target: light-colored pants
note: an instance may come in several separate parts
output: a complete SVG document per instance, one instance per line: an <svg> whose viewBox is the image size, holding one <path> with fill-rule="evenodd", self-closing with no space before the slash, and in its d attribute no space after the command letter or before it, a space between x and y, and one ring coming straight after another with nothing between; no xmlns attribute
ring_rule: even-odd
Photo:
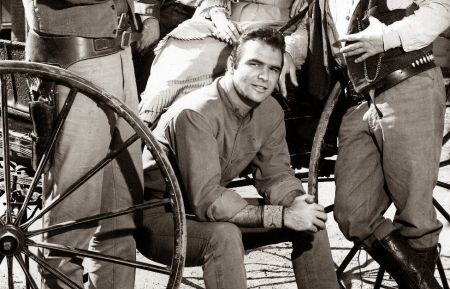
<svg viewBox="0 0 450 289"><path fill-rule="evenodd" d="M81 94L77 95L63 128L61 136L57 141L53 164L44 181L44 202L47 203L65 192L70 185L102 159L111 150L118 147L134 133L130 126L111 111L106 111L100 106ZM44 216L44 224L49 225L90 216L120 208L127 208L142 199L142 168L140 143L136 142L61 203ZM135 242L132 236L135 226L132 214L104 220L56 235L47 236L47 242L71 246L82 249L86 249L131 260L135 260ZM72 65L69 70L89 80L123 101L136 112L138 101L130 48L111 55L81 61ZM88 259L78 259L45 250L43 254L47 262L60 270L76 283L83 286L83 271L89 275L88 288L121 289L134 287L134 268ZM44 281L49 288L67 288L46 271L42 270ZM57 87L59 96L57 103L60 111L69 90L64 87Z"/></svg>
<svg viewBox="0 0 450 289"><path fill-rule="evenodd" d="M202 222L187 218L187 241L186 266L202 266L205 287L209 289L247 289L247 281L244 260L245 250L276 243L291 241L293 245L291 257L298 289L339 289L334 268L328 236L325 229L315 234L296 232L285 229L241 228L231 223L225 222ZM147 257L156 261L169 265L174 251L173 239L174 229L172 213L153 214L148 210L144 212L143 225L137 231L136 237L138 250Z"/></svg>
<svg viewBox="0 0 450 289"><path fill-rule="evenodd" d="M364 241L369 247L375 239L379 240L398 228L401 234L409 240L412 246L420 249L436 245L442 225L436 218L436 213L432 202L433 192L437 179L442 141L445 107L445 96L443 79L439 67L421 73L402 82L376 97L375 101L383 116L379 118L372 104L369 108L366 102L349 108L343 118L339 133L339 151L335 170L336 180L336 193L334 213L341 230L348 239L354 241ZM396 206L396 214L392 222L382 216L392 201Z"/></svg>

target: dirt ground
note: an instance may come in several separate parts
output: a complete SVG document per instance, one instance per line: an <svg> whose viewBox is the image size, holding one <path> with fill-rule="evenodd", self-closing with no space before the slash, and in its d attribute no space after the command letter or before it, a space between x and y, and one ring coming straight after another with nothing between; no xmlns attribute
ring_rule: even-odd
<svg viewBox="0 0 450 289"><path fill-rule="evenodd" d="M247 253L245 259L247 271L249 288L277 288L284 289L296 287L290 259L290 243L281 243L276 245L267 246ZM359 250L346 268L340 280L346 289L368 289L373 287L378 271L378 266L364 250ZM352 243L348 242L340 232L330 212L327 226L331 244L333 259L338 267L352 247ZM439 213L438 217L444 225L439 241L442 245L441 258L447 277L450 283L450 223ZM135 289L164 288L167 283L164 276L137 269ZM200 267L185 268L181 289L200 289L205 288L202 278L202 271ZM321 182L319 186L319 202L324 205L332 204L334 197L334 182ZM435 199L450 212L450 191L437 187L434 194ZM20 268L15 267L15 289L25 289L24 280ZM0 269L0 289L7 289L6 262L2 262ZM397 284L385 273L383 280L382 288L397 288ZM441 169L440 180L450 182L450 168ZM247 188L240 188L242 194L254 194L252 190ZM394 212L391 208L386 214L391 217ZM145 261L144 257L138 254L138 259ZM33 276L37 276L36 270L32 269ZM440 278L436 271L436 277Z"/></svg>

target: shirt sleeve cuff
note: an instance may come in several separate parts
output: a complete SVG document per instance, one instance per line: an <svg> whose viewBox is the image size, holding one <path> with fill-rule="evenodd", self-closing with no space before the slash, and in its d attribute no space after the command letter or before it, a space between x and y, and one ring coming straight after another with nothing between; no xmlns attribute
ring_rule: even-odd
<svg viewBox="0 0 450 289"><path fill-rule="evenodd" d="M291 198L293 191L304 192L303 186L300 180L293 176L290 175L281 179L277 182L271 185L262 192L266 197L270 205L285 205L285 198Z"/></svg>
<svg viewBox="0 0 450 289"><path fill-rule="evenodd" d="M224 8L224 10L228 17L230 16L231 7L229 1L225 0L209 0L205 1L198 1L197 3L198 7L196 13L196 15L209 19L211 17L210 13L211 9L216 8Z"/></svg>
<svg viewBox="0 0 450 289"><path fill-rule="evenodd" d="M242 198L239 194L232 190L228 189L222 193L220 197L215 200L207 209L206 213L209 220L214 222L217 221L227 221L237 214L240 211L248 205L248 202Z"/></svg>
<svg viewBox="0 0 450 289"><path fill-rule="evenodd" d="M389 26L383 25L382 31L383 35L383 39L384 51L386 51L393 48L400 47L402 43L401 44L401 40L400 36L397 31L393 30L391 26Z"/></svg>
<svg viewBox="0 0 450 289"><path fill-rule="evenodd" d="M283 226L283 206L265 205L263 207L263 227L266 228L282 228Z"/></svg>
<svg viewBox="0 0 450 289"><path fill-rule="evenodd" d="M291 191L285 195L283 199L281 200L280 205L285 206L290 206L293 202L295 198L304 194L305 194L305 192L297 189L292 191Z"/></svg>
<svg viewBox="0 0 450 289"><path fill-rule="evenodd" d="M300 69L303 64L304 64L307 54L307 45L303 45L302 41L307 41L303 43L307 43L308 39L303 39L300 37L292 35L290 35L285 37L286 48L286 52L288 52L292 57L295 65L297 69Z"/></svg>

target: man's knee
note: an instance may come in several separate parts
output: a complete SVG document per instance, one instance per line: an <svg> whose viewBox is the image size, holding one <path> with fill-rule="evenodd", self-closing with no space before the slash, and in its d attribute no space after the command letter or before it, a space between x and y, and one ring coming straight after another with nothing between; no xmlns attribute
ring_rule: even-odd
<svg viewBox="0 0 450 289"><path fill-rule="evenodd" d="M345 200L344 201L340 201L336 199L334 205L334 211L333 209L334 218L338 224L339 228L346 238L350 238L351 237L349 232L351 231L352 223L353 225L357 221L354 214L351 214L351 208Z"/></svg>
<svg viewBox="0 0 450 289"><path fill-rule="evenodd" d="M242 235L241 231L238 226L231 223L223 222L212 223L214 224L211 227L211 234L210 239L208 243L208 249L217 253L221 253L228 254L244 256L244 252L245 253L242 241Z"/></svg>

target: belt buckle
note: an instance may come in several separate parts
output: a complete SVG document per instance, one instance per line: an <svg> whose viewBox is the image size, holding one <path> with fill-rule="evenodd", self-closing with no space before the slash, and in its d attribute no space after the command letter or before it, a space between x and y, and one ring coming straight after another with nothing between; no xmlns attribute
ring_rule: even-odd
<svg viewBox="0 0 450 289"><path fill-rule="evenodd" d="M132 33L131 31L124 31L121 36L121 41L120 45L122 49L125 49L130 46L131 41Z"/></svg>
<svg viewBox="0 0 450 289"><path fill-rule="evenodd" d="M351 82L349 80L349 82L344 88L344 93L346 97L347 101L348 101L356 105L364 101L365 101L365 99L364 95L355 91L353 86Z"/></svg>
<svg viewBox="0 0 450 289"><path fill-rule="evenodd" d="M111 49L112 45L111 43L111 39L105 38L96 38L98 39L94 39L94 47L95 51L101 51L109 49Z"/></svg>

